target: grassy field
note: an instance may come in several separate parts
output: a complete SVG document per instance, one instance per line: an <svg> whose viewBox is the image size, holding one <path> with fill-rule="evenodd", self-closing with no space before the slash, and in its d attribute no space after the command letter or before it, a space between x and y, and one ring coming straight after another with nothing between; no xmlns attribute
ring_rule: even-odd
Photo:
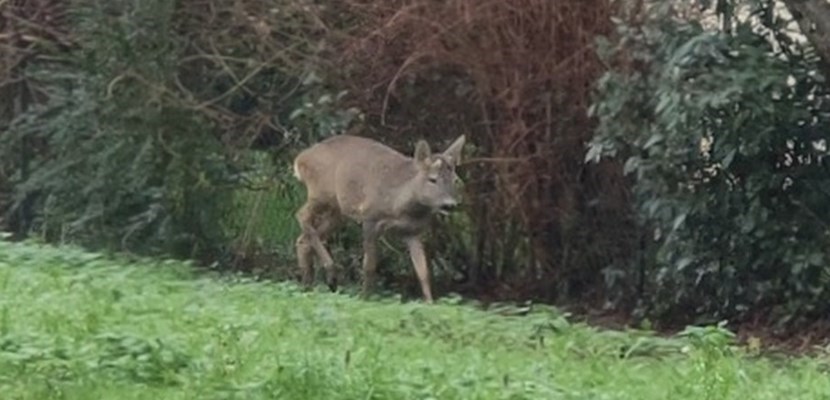
<svg viewBox="0 0 830 400"><path fill-rule="evenodd" d="M444 300L437 305L403 304L393 299L363 302L346 295L301 292L292 284L261 283L194 274L187 265L175 262L115 260L76 249L0 242L0 399L15 399L563 399L830 399L830 383L824 359L769 360L728 345L728 333L718 328L693 328L679 338L659 339L645 333L602 331L571 322L551 308L536 309L527 316L503 316Z"/></svg>

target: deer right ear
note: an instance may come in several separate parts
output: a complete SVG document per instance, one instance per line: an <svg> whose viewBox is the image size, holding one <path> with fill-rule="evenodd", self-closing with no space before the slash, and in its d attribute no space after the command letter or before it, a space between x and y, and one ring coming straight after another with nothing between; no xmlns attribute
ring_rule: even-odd
<svg viewBox="0 0 830 400"><path fill-rule="evenodd" d="M416 145L414 156L415 161L420 163L424 163L431 155L431 151L429 146L427 142L423 140L419 140Z"/></svg>
<svg viewBox="0 0 830 400"><path fill-rule="evenodd" d="M462 154L463 147L465 143L465 135L461 134L444 152L444 155L448 157L453 161L451 161L454 165L458 165L460 163Z"/></svg>

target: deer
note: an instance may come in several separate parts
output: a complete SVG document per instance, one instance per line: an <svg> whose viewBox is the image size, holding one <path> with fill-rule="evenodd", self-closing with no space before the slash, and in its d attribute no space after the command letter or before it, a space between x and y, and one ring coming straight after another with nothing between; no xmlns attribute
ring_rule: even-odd
<svg viewBox="0 0 830 400"><path fill-rule="evenodd" d="M295 158L293 164L294 176L305 186L306 200L295 214L301 230L295 244L301 283L308 290L314 281L313 255L326 271L326 284L333 293L337 288L336 265L325 245L329 235L346 220L359 224L362 229L362 262L363 282L360 296L365 299L374 288L377 268L377 242L381 236L403 239L420 285L424 302L433 303L428 265L422 238L432 217L437 214L446 215L458 208L460 203L456 185L461 181L455 171L460 162L465 136L461 135L441 153L433 153L425 140L417 141L412 158L377 141L357 135L339 134L323 140L300 152Z"/></svg>

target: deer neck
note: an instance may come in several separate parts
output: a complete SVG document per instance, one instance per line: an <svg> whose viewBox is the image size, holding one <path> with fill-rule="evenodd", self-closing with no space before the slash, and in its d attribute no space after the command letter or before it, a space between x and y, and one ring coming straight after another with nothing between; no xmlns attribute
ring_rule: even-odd
<svg viewBox="0 0 830 400"><path fill-rule="evenodd" d="M395 193L392 210L395 215L418 219L427 217L431 210L426 206L418 202L419 195L416 183L417 171L415 167L410 164L402 166L397 175L404 178L397 182L389 182L393 184L393 193Z"/></svg>

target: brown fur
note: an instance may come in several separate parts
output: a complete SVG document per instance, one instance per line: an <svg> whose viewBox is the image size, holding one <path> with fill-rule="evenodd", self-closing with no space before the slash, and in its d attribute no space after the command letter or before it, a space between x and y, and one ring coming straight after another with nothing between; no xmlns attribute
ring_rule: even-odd
<svg viewBox="0 0 830 400"><path fill-rule="evenodd" d="M325 246L326 239L345 217L363 226L363 267L364 277L362 294L366 296L374 285L377 260L377 240L380 235L387 233L400 237L405 242L422 289L424 298L428 303L432 300L426 256L420 236L427 226L432 214L457 206L455 167L459 162L465 139L462 134L444 153L432 154L427 142L419 141L413 157L408 157L378 142L358 136L338 135L318 143L300 153L294 160L294 174L307 188L307 200L296 214L302 230L296 244L297 256L304 286L309 286L313 279L312 257L315 253L327 272L327 282L332 290L336 289L336 274L334 262Z"/></svg>

